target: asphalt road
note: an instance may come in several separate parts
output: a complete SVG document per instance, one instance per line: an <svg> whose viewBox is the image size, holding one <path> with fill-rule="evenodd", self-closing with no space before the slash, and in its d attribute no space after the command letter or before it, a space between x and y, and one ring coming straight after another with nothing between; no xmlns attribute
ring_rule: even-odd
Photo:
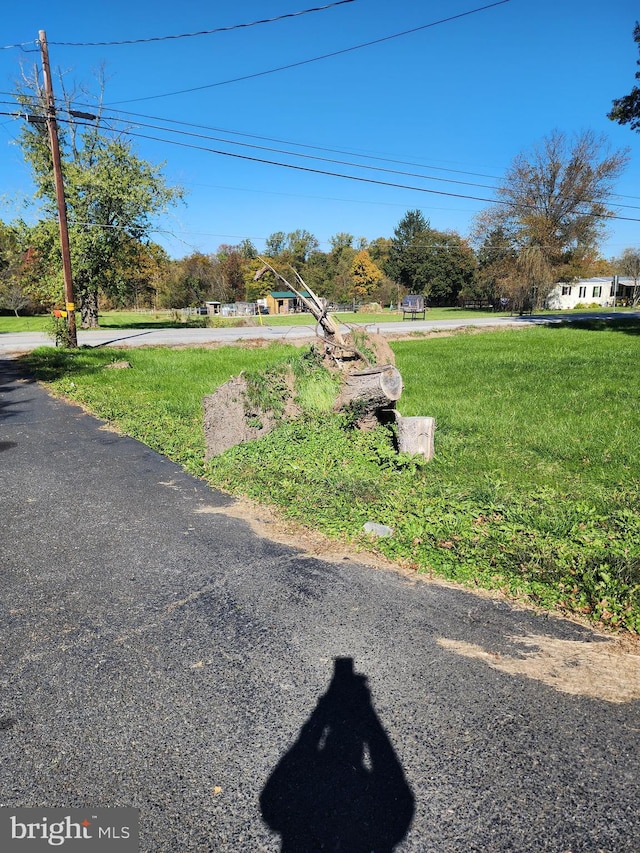
<svg viewBox="0 0 640 853"><path fill-rule="evenodd" d="M21 376L15 361L0 360L0 470L2 521L0 544L0 806L132 806L140 808L142 853L305 851L452 853L480 852L637 853L640 849L640 700L634 673L618 680L623 697L598 691L621 663L617 656L588 668L611 643L581 626L516 608L505 602L364 565L351 558L332 563L254 535L247 523L226 513L234 503L136 441L115 434L77 408L49 397L41 387ZM554 648L563 660L541 675Z"/></svg>
<svg viewBox="0 0 640 853"><path fill-rule="evenodd" d="M243 340L258 339L278 341L309 338L315 336L315 324L311 322L306 326L261 326L200 329L196 328L150 329L125 330L103 329L77 332L79 346L111 346L120 347L143 346L201 346L213 343L232 343ZM570 313L516 316L498 315L490 317L444 320L412 320L367 324L366 328L371 331L394 335L439 330L443 331L469 327L487 328L492 327L518 327L598 318L613 319L621 317L640 316L640 312L626 312ZM40 346L49 346L53 343L46 334L33 332L0 333L0 354L8 355L32 350Z"/></svg>

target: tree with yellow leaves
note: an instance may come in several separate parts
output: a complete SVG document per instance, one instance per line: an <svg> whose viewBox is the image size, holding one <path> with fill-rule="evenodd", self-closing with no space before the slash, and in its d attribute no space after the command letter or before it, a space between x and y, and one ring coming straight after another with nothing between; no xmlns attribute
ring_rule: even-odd
<svg viewBox="0 0 640 853"><path fill-rule="evenodd" d="M365 298L370 295L381 282L383 278L383 273L373 261L369 253L366 249L362 249L356 253L353 259L350 270L350 274L352 282L353 294L355 298Z"/></svg>

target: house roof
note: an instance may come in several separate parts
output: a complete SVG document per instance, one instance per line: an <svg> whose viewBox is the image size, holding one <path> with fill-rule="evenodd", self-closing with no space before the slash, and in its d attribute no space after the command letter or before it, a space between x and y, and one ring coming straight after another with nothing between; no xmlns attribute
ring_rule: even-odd
<svg viewBox="0 0 640 853"><path fill-rule="evenodd" d="M613 275L604 276L585 278L576 278L569 281L561 281L557 283L560 285L565 285L570 284L574 285L605 284L613 284ZM620 275L619 274L618 279L619 284L633 284L634 280L632 277Z"/></svg>
<svg viewBox="0 0 640 853"><path fill-rule="evenodd" d="M290 291L273 291L269 293L273 298L278 299L290 298L288 299L296 298L296 294ZM309 293L305 291L301 291L301 294L306 297L308 297Z"/></svg>

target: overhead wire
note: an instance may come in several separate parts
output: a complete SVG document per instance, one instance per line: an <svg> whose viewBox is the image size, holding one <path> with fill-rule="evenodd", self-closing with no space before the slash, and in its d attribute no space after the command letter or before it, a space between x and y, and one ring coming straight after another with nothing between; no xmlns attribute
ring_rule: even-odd
<svg viewBox="0 0 640 853"><path fill-rule="evenodd" d="M408 165L456 174L490 178L497 181L502 180L499 176L440 166L396 159L384 156L350 151L323 146L319 146L250 133L230 130L202 124L122 110L111 110L107 108L105 112L117 114L113 116L106 116L101 108L101 116L108 121L130 121L130 119L119 119L118 114L161 121L167 123L207 130L255 139L332 153L336 153L367 160L373 160L401 165ZM484 188L497 189L492 186L470 182L457 181L453 179L443 179L432 176L416 175L412 173L396 172L400 174L428 178ZM170 128L159 127L136 121L130 123L137 126L164 130L168 132L177 132ZM232 144L246 145L246 143L236 143L232 140L203 136L200 138L207 138ZM640 200L640 197L614 193L611 197ZM633 209L640 209L638 205L619 204L618 206ZM80 102L77 106L83 106L95 109L95 105ZM279 152L301 157L295 152ZM363 164L347 164L367 168ZM0 101L0 104L9 104L14 102ZM1 91L0 94L13 94ZM397 173L392 170L386 170L392 173ZM378 166L371 169L379 170Z"/></svg>
<svg viewBox="0 0 640 853"><path fill-rule="evenodd" d="M0 46L0 50L20 49L24 52L37 52L39 49L37 39L31 39L31 40L19 43L17 43ZM31 50L26 50L25 47L27 45L31 45L33 46Z"/></svg>
<svg viewBox="0 0 640 853"><path fill-rule="evenodd" d="M444 191L353 175L273 160L179 141L130 131L115 130L114 132L124 132L129 136L183 147L238 159L350 180L439 195L494 204L517 205L506 200ZM500 189L493 186L386 168L323 157L234 141L143 123L133 123L139 127L148 128L200 139L210 140L283 155L297 157L359 169L364 169L381 173L421 179L494 190ZM58 117L59 122L93 127L93 123ZM605 218L632 221L640 221L640 219L612 214L607 214ZM620 204L616 206L638 210L639 206ZM17 117L21 114L0 111L0 115L11 115ZM117 121L112 118L106 121Z"/></svg>
<svg viewBox="0 0 640 853"><path fill-rule="evenodd" d="M358 169L364 169L380 173L473 187L497 191L499 187L454 179L397 170L306 154L233 141L184 131L178 131L160 126L141 123L137 126L173 133L185 136L225 143L277 154L296 157ZM349 176L325 170L299 166L294 164L271 160L208 147L195 145L133 132L128 130L127 135L206 151L223 156L228 156L273 165L321 174L358 180L358 176ZM427 192L431 192L451 197L456 197L491 203L506 204L511 203L500 199L490 199L483 197L433 190L385 182L378 182L370 178L368 182ZM617 206L634 209L640 209L633 205L618 204Z"/></svg>
<svg viewBox="0 0 640 853"><path fill-rule="evenodd" d="M349 180L356 182L402 189L419 192L482 202L492 204L500 204L513 207L522 206L517 203L502 199L490 198L427 188L353 175L305 166L298 164L287 163L213 148L129 131L126 135L195 150L199 150L246 161L260 163L312 174L317 174ZM640 218L622 216L615 214L603 214L600 218L640 222ZM531 209L536 209L534 205L530 205Z"/></svg>
<svg viewBox="0 0 640 853"><path fill-rule="evenodd" d="M370 154L359 152L347 151L330 147L314 145L251 133L238 131L174 119L123 110L112 110L107 107L106 112L118 114L157 121L221 133L299 147L308 149L340 154L352 157L357 157L402 165L407 165L459 174L496 180L500 180L499 176L440 166L396 159L377 154ZM92 105L83 104L88 107Z"/></svg>
<svg viewBox="0 0 640 853"><path fill-rule="evenodd" d="M49 45L72 47L122 46L182 39L227 32L281 21L331 9L335 7L345 5L357 0L336 0L334 2L324 5L289 13L285 13L269 18L239 24L224 26L206 30L161 36L123 40L94 42L74 42L48 41Z"/></svg>
<svg viewBox="0 0 640 853"><path fill-rule="evenodd" d="M128 135L244 160L367 183L495 204L515 204L508 201L426 188L346 174L221 150L204 146L182 143L176 141L128 131ZM496 190L495 186L397 170L289 151L190 132L133 121L135 126L250 148L279 154L390 174ZM404 36L505 4L511 0L498 0L492 3L427 24L327 54L265 71L229 80L164 94L115 102L111 104L128 103L135 101L147 100L209 88L261 76L360 49ZM53 44L71 46L103 46L131 44L197 36L264 24L328 9L349 3L355 0L338 0L333 3L258 21L210 30L159 37L113 42L74 43L70 42L49 42ZM407 165L421 165L369 155L324 148L231 131L223 131L203 125L129 113L131 115L178 124L285 144L343 154L349 156ZM425 166L432 169L500 180L497 177L434 166ZM608 218L640 221L634 218L608 214ZM8 45L4 47L20 47L34 42L25 42L20 45ZM636 205L622 205L617 206L637 209ZM126 121L113 116L108 121Z"/></svg>
<svg viewBox="0 0 640 853"><path fill-rule="evenodd" d="M222 81L160 94L110 102L112 105L130 103L151 100L213 88L260 77L345 54L412 34L478 13L510 2L510 0L496 0L496 2L416 27L397 33L375 39L308 59L298 61L263 71L253 73Z"/></svg>
<svg viewBox="0 0 640 853"><path fill-rule="evenodd" d="M220 149L139 133L128 130L125 135L196 150L200 150L222 156L315 174L319 174L358 182L403 189L486 203L518 206L515 202L499 199L416 186L327 170L292 163L288 163ZM256 146L246 143L237 143L229 140L230 143L260 150L266 150L287 156L296 156L353 168L361 168L379 172L419 178L423 180L433 180L495 190L496 187L412 173L321 157ZM198 138L212 139L201 134L196 134L150 125L142 125L150 128ZM59 119L60 123L71 123L83 126L94 126L93 123L71 119ZM640 221L640 218L626 217L615 214L606 214L606 219L617 219L629 221ZM0 115L17 115L14 113L0 112ZM616 205L620 207L638 208L630 205ZM214 137L212 141L227 142Z"/></svg>
<svg viewBox="0 0 640 853"><path fill-rule="evenodd" d="M293 151L289 151L235 140L228 140L223 138L141 122L130 122L133 126L157 130L189 137L214 141L232 145L296 157L347 166L379 172L401 175L407 177L413 177L440 182L452 183L467 186L474 186L486 189L497 189L494 186L444 177L427 175L401 170L390 169L373 165L357 163ZM380 159L367 155L360 155L350 152L346 152L351 156L366 159ZM109 122L122 122L127 120L104 116L103 120ZM383 161L390 162L398 162L384 158L379 158ZM316 146L301 146L311 148L316 148ZM329 151L333 149L318 149ZM262 138L251 135L254 138ZM65 121L59 117L60 121ZM124 132L118 130L114 132Z"/></svg>
<svg viewBox="0 0 640 853"><path fill-rule="evenodd" d="M211 136L147 123L133 122L133 126L162 131L188 137L226 143L226 144L263 151L339 165L408 177L414 177L429 180L477 187L485 189L497 190L495 186L436 176L425 175L413 172L391 169L367 164L363 164L305 153L258 145L251 143L225 139L220 137ZM107 118L107 122L115 120Z"/></svg>
<svg viewBox="0 0 640 853"><path fill-rule="evenodd" d="M194 33L186 33L174 35L116 42L87 42L83 43L61 42L49 42L53 44L72 46L86 46L132 44L148 41L160 41L169 39L189 37L262 24L319 11L323 11L346 3L353 2L353 0L336 0L338 1L321 7L316 7L267 19L211 30L205 30ZM341 53L362 48L457 19L509 2L509 0L498 0L493 3L408 30L345 49L336 53ZM394 174L400 174L409 177L418 177L430 180L437 180L489 189L497 189L495 187L474 182L467 182L422 175L396 170L387 170L374 166L370 167L360 164L347 163L331 159L319 157L312 157L325 162L333 162L340 165L350 165L359 168L370 168L375 171L384 171ZM285 142L281 140L272 140L268 137L256 137L251 134L239 134L234 131L221 131L229 133L280 142L284 144L289 144L346 154L348 156L356 156L362 159L376 159L380 161L395 162L406 165L421 165L400 161L396 161L364 154L355 154L351 152L344 152L333 149L324 149L318 146L309 146L293 142ZM446 169L442 167L432 166L425 167L441 171L458 172L480 177L488 177L499 181L499 177L475 173L466 173L461 170ZM172 123L178 123L203 129L218 129L205 126L148 116L142 116ZM156 126L135 122L139 126L144 126L163 130L167 132L178 132L168 128L160 128ZM231 140L223 140L214 137L214 141L224 141L230 144L236 144L248 146L248 143L235 143ZM310 157L294 152L283 152L275 149L276 153L285 153L291 156L299 156ZM313 61L333 55L338 55L334 53L305 61ZM275 150L258 146L249 146L264 150ZM274 69L270 71L260 73L271 73L278 69ZM210 85L223 85L223 82ZM125 103L130 101L121 101L116 103ZM147 100L143 98L130 100ZM131 112L130 115L140 115ZM188 134L195 136L201 136L197 134ZM621 205L627 207L633 207L629 205ZM283 68L294 66L283 66Z"/></svg>

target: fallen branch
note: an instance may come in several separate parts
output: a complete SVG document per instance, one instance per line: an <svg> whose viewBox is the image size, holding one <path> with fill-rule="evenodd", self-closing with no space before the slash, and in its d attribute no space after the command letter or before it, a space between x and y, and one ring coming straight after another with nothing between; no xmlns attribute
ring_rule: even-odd
<svg viewBox="0 0 640 853"><path fill-rule="evenodd" d="M318 297L310 286L306 284L295 268L291 267L293 273L296 278L299 288L293 285L263 257L258 258L265 266L255 274L254 280L259 280L268 269L290 290L296 295L314 317L322 329L324 342L328 352L338 361L335 350L350 354L369 366L370 362L366 355L356 348L346 343L340 331L339 324L327 310L326 301Z"/></svg>

